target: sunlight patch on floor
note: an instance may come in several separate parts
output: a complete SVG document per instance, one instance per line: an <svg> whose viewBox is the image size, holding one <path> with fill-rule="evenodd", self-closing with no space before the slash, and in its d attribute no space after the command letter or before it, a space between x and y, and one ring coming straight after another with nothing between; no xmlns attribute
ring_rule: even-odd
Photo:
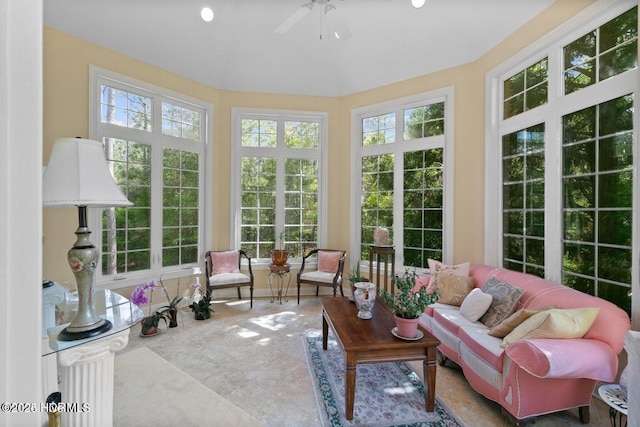
<svg viewBox="0 0 640 427"><path fill-rule="evenodd" d="M409 394L416 391L416 387L410 382L406 382L408 383L401 384L391 387L384 387L384 393L391 395L400 395Z"/></svg>
<svg viewBox="0 0 640 427"><path fill-rule="evenodd" d="M254 324L261 327L274 331L276 331L286 327L286 325L292 322L297 320L300 316L294 312L290 311L286 311L284 312L276 313L258 317L250 319L249 321Z"/></svg>

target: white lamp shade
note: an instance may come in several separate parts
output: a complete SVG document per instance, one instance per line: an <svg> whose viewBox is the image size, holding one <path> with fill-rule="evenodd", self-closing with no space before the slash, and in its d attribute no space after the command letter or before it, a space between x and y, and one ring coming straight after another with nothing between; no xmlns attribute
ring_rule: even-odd
<svg viewBox="0 0 640 427"><path fill-rule="evenodd" d="M77 138L57 138L55 142L43 179L43 206L48 207L59 207L80 206L103 207L128 206L132 204L123 194L114 179L110 171L105 157L103 144L97 141Z"/></svg>

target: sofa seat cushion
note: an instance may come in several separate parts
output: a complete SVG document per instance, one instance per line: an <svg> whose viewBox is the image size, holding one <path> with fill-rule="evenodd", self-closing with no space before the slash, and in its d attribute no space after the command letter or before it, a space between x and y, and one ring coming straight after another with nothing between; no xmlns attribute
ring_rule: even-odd
<svg viewBox="0 0 640 427"><path fill-rule="evenodd" d="M214 287L218 285L223 285L239 283L249 282L250 280L249 276L241 273L223 273L219 274L209 277L209 286Z"/></svg>
<svg viewBox="0 0 640 427"><path fill-rule="evenodd" d="M460 327L465 326L471 327L475 325L476 326L485 327L478 322L471 322L463 316L458 307L442 305L444 306L434 308L433 314L434 321L441 325L445 329L456 336Z"/></svg>
<svg viewBox="0 0 640 427"><path fill-rule="evenodd" d="M502 372L505 350L500 347L501 339L488 335L489 329L478 322L475 325L459 327L458 336L463 343L475 354L481 359L485 361L498 371Z"/></svg>
<svg viewBox="0 0 640 427"><path fill-rule="evenodd" d="M335 279L336 274L335 272L331 273L326 272L317 270L317 271L306 272L300 275L300 280L328 283L333 283L334 277Z"/></svg>

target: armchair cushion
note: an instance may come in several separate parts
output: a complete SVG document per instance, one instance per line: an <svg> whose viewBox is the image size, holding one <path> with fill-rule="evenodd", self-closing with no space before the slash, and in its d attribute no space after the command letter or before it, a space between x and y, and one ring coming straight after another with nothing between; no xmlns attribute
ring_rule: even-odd
<svg viewBox="0 0 640 427"><path fill-rule="evenodd" d="M230 251L214 252L211 253L212 267L212 277L219 274L230 273L239 273L239 251L235 250Z"/></svg>
<svg viewBox="0 0 640 427"><path fill-rule="evenodd" d="M209 279L209 286L215 287L217 285L225 285L239 283L245 283L250 281L250 277L244 274L240 273L222 273L213 275Z"/></svg>
<svg viewBox="0 0 640 427"><path fill-rule="evenodd" d="M343 255L342 252L334 251L328 251L318 250L318 271L329 273L335 275L338 270L339 262Z"/></svg>
<svg viewBox="0 0 640 427"><path fill-rule="evenodd" d="M305 281L322 282L332 284L336 273L337 272L326 272L318 270L316 271L306 272L300 275L300 280Z"/></svg>

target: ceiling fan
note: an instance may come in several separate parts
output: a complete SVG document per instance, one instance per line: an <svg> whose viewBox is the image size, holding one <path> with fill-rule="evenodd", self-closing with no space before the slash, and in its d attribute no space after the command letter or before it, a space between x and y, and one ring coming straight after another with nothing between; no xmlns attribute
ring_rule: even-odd
<svg viewBox="0 0 640 427"><path fill-rule="evenodd" d="M317 6L321 9L320 22L320 39L322 39L324 34L327 29L339 40L346 40L351 37L351 33L349 29L337 12L335 4L330 3L333 0L310 0L295 11L276 28L275 32L279 34L285 34L308 14ZM331 15L328 14L333 11Z"/></svg>

